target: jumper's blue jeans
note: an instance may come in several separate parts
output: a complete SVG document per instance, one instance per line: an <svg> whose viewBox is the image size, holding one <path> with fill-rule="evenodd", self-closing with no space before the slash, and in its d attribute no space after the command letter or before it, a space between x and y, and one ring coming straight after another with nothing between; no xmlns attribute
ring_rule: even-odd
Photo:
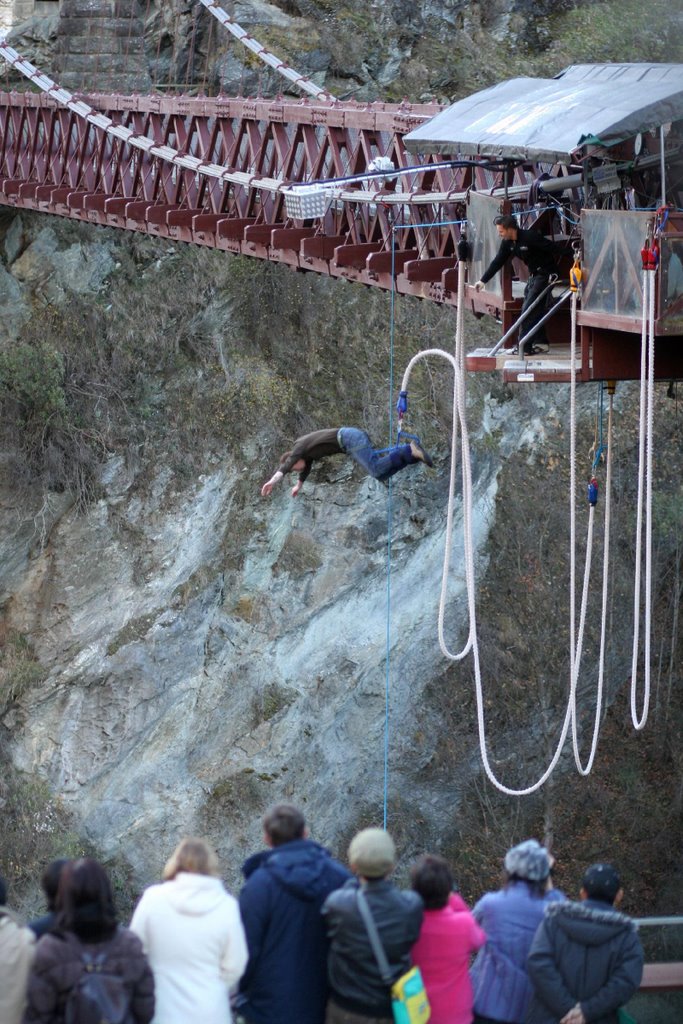
<svg viewBox="0 0 683 1024"><path fill-rule="evenodd" d="M343 451L354 459L370 476L380 481L384 481L407 466L419 461L414 458L409 444L395 445L384 451L375 450L372 446L369 436L362 430L350 427L343 427L338 430L337 439L339 444Z"/></svg>

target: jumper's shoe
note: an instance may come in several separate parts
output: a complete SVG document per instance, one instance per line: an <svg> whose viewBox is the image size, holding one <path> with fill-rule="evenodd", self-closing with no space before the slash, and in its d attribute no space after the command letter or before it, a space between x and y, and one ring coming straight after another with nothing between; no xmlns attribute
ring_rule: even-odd
<svg viewBox="0 0 683 1024"><path fill-rule="evenodd" d="M544 354L549 351L549 344L540 342L538 343L528 342L526 343L522 343L521 348L522 357L528 357L528 356Z"/></svg>
<svg viewBox="0 0 683 1024"><path fill-rule="evenodd" d="M416 460L424 462L429 468L433 467L433 460L427 452L422 446L422 445L415 441L411 441L410 444L411 453Z"/></svg>

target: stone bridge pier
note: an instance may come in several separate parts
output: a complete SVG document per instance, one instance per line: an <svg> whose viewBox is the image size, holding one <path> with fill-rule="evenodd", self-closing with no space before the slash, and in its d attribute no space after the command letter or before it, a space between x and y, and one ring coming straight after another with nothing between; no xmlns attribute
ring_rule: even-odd
<svg viewBox="0 0 683 1024"><path fill-rule="evenodd" d="M149 91L151 87L144 47L144 6L137 0L61 0L57 46L54 67L58 81L69 90L117 92L126 94Z"/></svg>

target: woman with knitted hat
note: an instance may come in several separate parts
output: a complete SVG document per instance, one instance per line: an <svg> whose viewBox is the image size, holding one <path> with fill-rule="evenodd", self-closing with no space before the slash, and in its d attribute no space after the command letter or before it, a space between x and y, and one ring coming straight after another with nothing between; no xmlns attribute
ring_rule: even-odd
<svg viewBox="0 0 683 1024"><path fill-rule="evenodd" d="M488 936L472 967L471 976L474 992L474 1024L524 1024L532 995L532 986L526 970L527 956L537 928L543 918L548 901L557 899L556 891L551 895L546 892L552 862L548 851L535 840L529 839L508 850L504 862L505 883L500 891L484 895L471 912Z"/></svg>

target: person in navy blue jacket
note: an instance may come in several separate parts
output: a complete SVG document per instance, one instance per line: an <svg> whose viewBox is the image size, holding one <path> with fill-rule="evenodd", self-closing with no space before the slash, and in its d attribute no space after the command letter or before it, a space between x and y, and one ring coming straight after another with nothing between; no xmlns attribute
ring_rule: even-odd
<svg viewBox="0 0 683 1024"><path fill-rule="evenodd" d="M291 804L277 804L263 818L264 839L269 848L250 857L242 867L246 881L238 899L247 938L249 959L246 970L240 981L237 1008L241 1016L250 1024L323 1024L328 993L327 970L327 939L321 908L327 896L346 882L351 873L333 858L326 849L309 838L302 813Z"/></svg>
<svg viewBox="0 0 683 1024"><path fill-rule="evenodd" d="M529 953L527 968L535 991L526 1024L618 1024L620 1008L625 1005L638 989L643 973L643 950L633 920L616 910L623 896L619 874L611 864L597 863L588 868L583 879L579 902L556 903L551 905L537 931Z"/></svg>

